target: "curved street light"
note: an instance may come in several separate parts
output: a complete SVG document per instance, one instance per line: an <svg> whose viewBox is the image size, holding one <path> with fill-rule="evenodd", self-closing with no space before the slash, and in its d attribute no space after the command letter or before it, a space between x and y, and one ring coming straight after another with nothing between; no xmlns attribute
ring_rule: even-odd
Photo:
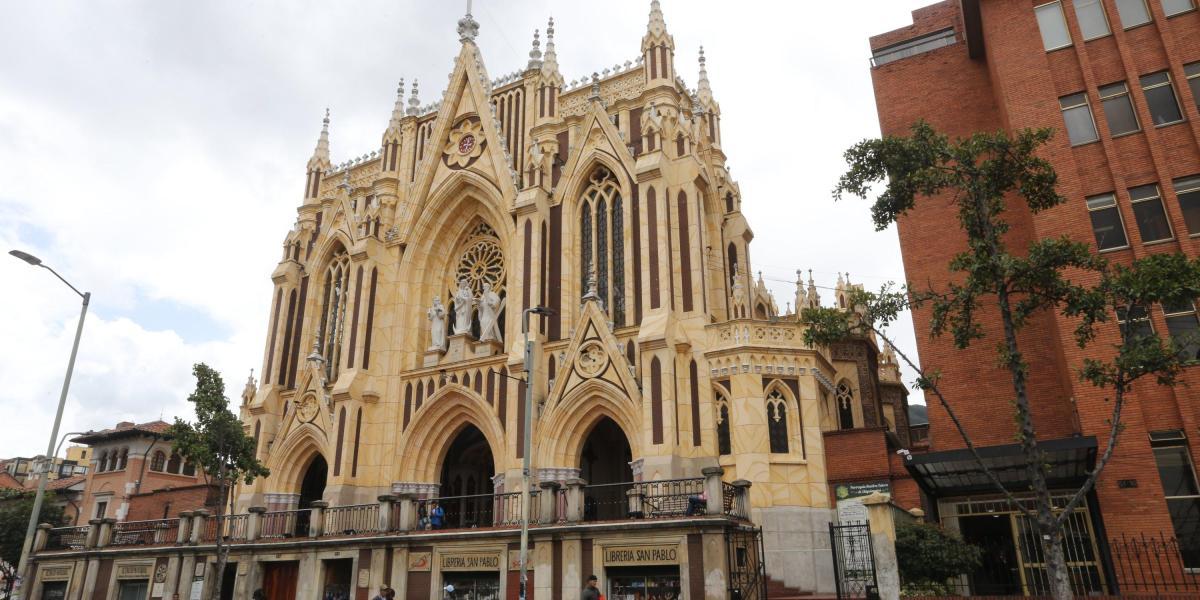
<svg viewBox="0 0 1200 600"><path fill-rule="evenodd" d="M59 429L72 376L84 322L91 296L90 292L81 292L50 267L42 263L41 259L26 252L13 249L8 253L32 266L45 268L82 298L81 311L68 364L61 391L56 414L47 449L47 459L52 462L57 452L56 445ZM17 580L20 585L25 581L33 538L37 527L49 475L48 473L39 480L17 570ZM17 593L19 598L23 594L22 584Z"/></svg>

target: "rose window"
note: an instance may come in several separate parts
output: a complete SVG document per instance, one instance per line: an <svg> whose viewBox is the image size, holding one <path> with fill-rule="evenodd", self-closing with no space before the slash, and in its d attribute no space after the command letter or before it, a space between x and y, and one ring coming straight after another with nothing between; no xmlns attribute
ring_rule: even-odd
<svg viewBox="0 0 1200 600"><path fill-rule="evenodd" d="M489 283L494 291L499 293L503 287L505 273L503 252L497 240L484 238L471 242L463 252L456 270L453 286L457 288L457 281L465 279L476 297L482 293L482 287L484 283Z"/></svg>

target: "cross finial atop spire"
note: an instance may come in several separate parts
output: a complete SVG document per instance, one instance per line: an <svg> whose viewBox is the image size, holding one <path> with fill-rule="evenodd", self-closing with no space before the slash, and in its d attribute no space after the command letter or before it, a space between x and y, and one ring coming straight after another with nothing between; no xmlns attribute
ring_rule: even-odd
<svg viewBox="0 0 1200 600"><path fill-rule="evenodd" d="M533 40L532 47L529 53L529 61L526 69L537 69L541 67L542 63L542 54L540 47L539 30L535 29Z"/></svg>
<svg viewBox="0 0 1200 600"><path fill-rule="evenodd" d="M466 14L458 22L457 31L460 37L460 42L464 43L473 42L479 31L479 23L472 17L472 0L467 0Z"/></svg>

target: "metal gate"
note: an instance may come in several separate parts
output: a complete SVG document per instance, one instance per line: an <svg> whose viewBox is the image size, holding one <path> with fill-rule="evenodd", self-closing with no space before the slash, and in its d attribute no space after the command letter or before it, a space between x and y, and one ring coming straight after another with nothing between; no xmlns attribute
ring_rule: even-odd
<svg viewBox="0 0 1200 600"><path fill-rule="evenodd" d="M761 528L746 526L734 526L726 529L727 554L729 578L729 592L731 600L766 600L766 577Z"/></svg>
<svg viewBox="0 0 1200 600"><path fill-rule="evenodd" d="M829 529L837 595L838 598L861 598L874 599L879 598L870 530L868 523L854 523L840 525L830 522Z"/></svg>

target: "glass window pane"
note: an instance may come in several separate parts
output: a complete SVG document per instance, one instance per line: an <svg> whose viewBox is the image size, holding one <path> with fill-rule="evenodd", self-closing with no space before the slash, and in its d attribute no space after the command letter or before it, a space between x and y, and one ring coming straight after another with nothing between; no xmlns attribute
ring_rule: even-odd
<svg viewBox="0 0 1200 600"><path fill-rule="evenodd" d="M1180 359L1187 361L1200 360L1200 323L1194 313L1172 317L1168 317L1166 321L1171 338L1180 346Z"/></svg>
<svg viewBox="0 0 1200 600"><path fill-rule="evenodd" d="M1178 199L1180 207L1190 234L1200 234L1200 190L1193 191L1179 194Z"/></svg>
<svg viewBox="0 0 1200 600"><path fill-rule="evenodd" d="M1078 145L1095 141L1099 139L1089 106L1085 104L1077 107L1064 110L1063 115L1068 134L1068 138L1072 145Z"/></svg>
<svg viewBox="0 0 1200 600"><path fill-rule="evenodd" d="M1107 209L1090 211L1090 215L1097 246L1101 250L1123 247L1128 244L1127 239L1116 207Z"/></svg>
<svg viewBox="0 0 1200 600"><path fill-rule="evenodd" d="M1183 561L1185 568L1195 568L1200 567L1200 499L1193 498L1173 499L1167 500L1168 509L1171 516Z"/></svg>
<svg viewBox="0 0 1200 600"><path fill-rule="evenodd" d="M1155 125L1162 125L1181 121L1183 117L1173 91L1173 86L1168 83L1165 85L1161 85L1143 90Z"/></svg>
<svg viewBox="0 0 1200 600"><path fill-rule="evenodd" d="M1160 199L1156 198L1151 200L1147 200L1133 203L1132 207L1143 243L1169 239L1173 237Z"/></svg>
<svg viewBox="0 0 1200 600"><path fill-rule="evenodd" d="M1111 135L1115 136L1134 132L1140 130L1135 111L1127 93L1102 100L1102 105L1107 123L1109 127Z"/></svg>
<svg viewBox="0 0 1200 600"><path fill-rule="evenodd" d="M1162 4L1164 12L1168 16L1192 10L1195 6L1193 0L1162 0Z"/></svg>
<svg viewBox="0 0 1200 600"><path fill-rule="evenodd" d="M1166 71L1145 75L1140 77L1140 82L1143 88L1155 85L1169 83L1171 79Z"/></svg>
<svg viewBox="0 0 1200 600"><path fill-rule="evenodd" d="M1061 3L1056 1L1045 5L1040 6L1035 9L1040 31L1043 39L1045 50L1051 50L1071 45L1070 36L1061 7Z"/></svg>
<svg viewBox="0 0 1200 600"><path fill-rule="evenodd" d="M1200 76L1200 62L1197 62L1184 65L1184 69L1185 73L1188 77L1193 77Z"/></svg>
<svg viewBox="0 0 1200 600"><path fill-rule="evenodd" d="M1151 17L1144 0L1116 0L1116 3L1123 28L1129 28L1149 22Z"/></svg>
<svg viewBox="0 0 1200 600"><path fill-rule="evenodd" d="M1199 493L1186 446L1167 446L1153 449L1165 496L1191 496Z"/></svg>
<svg viewBox="0 0 1200 600"><path fill-rule="evenodd" d="M1158 188L1157 184L1147 184L1149 185L1140 186L1130 189L1129 191L1132 201L1146 200L1151 198L1155 198L1159 197Z"/></svg>
<svg viewBox="0 0 1200 600"><path fill-rule="evenodd" d="M1194 68L1194 72L1189 72L1188 84L1189 84L1193 100L1199 110L1200 108L1200 62L1189 66Z"/></svg>
<svg viewBox="0 0 1200 600"><path fill-rule="evenodd" d="M1104 10L1099 0L1075 0L1074 5L1081 31L1085 40L1097 38L1110 34L1110 32Z"/></svg>

